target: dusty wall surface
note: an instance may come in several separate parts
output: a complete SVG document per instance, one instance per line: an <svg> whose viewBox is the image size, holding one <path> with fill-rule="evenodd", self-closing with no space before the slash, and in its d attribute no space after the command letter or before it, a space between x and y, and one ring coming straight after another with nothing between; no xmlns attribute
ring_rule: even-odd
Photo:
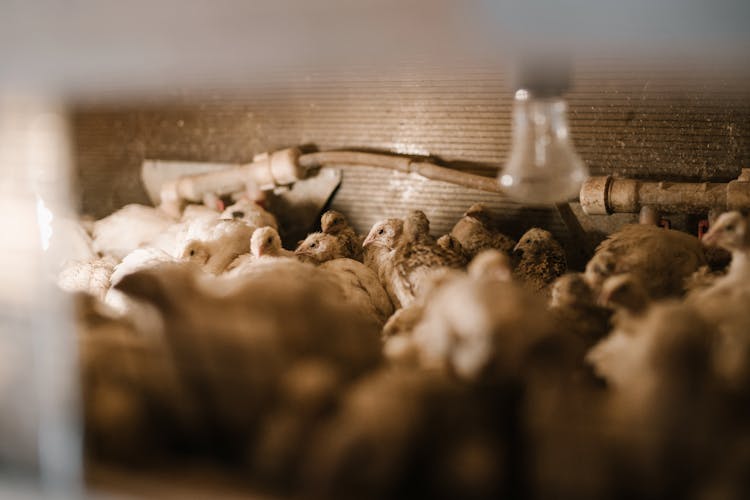
<svg viewBox="0 0 750 500"><path fill-rule="evenodd" d="M331 77L316 74L247 92L228 90L193 95L177 91L170 96L125 103L80 103L72 113L82 212L100 217L129 202L148 202L138 177L143 158L203 161L245 162L258 152L308 143L321 149L338 148L373 149L398 153L433 155L479 174L494 175L510 151L512 90L501 72L468 71L452 74L422 71L388 76L350 74ZM748 81L719 74L696 77L685 69L616 67L590 63L575 67L573 86L567 94L573 141L592 173L656 179L729 179L750 163L750 86ZM349 214L360 231L380 217L398 215L412 207L423 208L432 219L435 234L444 232L473 200L488 203L513 233L535 224L550 228L563 239L569 238L558 214L552 210L526 210L500 197L375 169L347 167L333 205ZM586 227L609 227L604 219L583 221Z"/></svg>

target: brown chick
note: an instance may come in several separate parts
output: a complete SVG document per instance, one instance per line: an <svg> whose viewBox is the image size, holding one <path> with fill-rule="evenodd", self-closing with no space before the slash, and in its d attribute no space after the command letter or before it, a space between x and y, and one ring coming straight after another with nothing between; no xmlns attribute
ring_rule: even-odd
<svg viewBox="0 0 750 500"><path fill-rule="evenodd" d="M610 320L613 312L607 308L597 305L592 291L580 273L570 273L562 276L555 281L551 288L550 310L560 323L563 330L570 332L583 341L586 349L591 347L609 333L610 327Z"/></svg>
<svg viewBox="0 0 750 500"><path fill-rule="evenodd" d="M648 225L633 224L627 225L600 244L592 261L598 262L600 253L606 252L605 265L599 265L599 270L603 278L616 274L633 273L645 287L651 297L656 298L682 295L685 279L706 263L702 248L697 238L682 232ZM591 281L592 287L596 288L596 284ZM586 272L589 274L589 265Z"/></svg>
<svg viewBox="0 0 750 500"><path fill-rule="evenodd" d="M649 308L645 314L631 317L615 328L611 334L591 350L587 357L609 386L604 399L607 433L618 446L616 452L620 457L620 469L624 464L628 474L619 481L629 480L635 497L656 496L663 498L689 497L699 476L714 468L717 460L722 462L727 449L716 439L717 391L711 367L711 347L715 333L712 326L687 305L671 301L660 301Z"/></svg>
<svg viewBox="0 0 750 500"><path fill-rule="evenodd" d="M402 238L394 250L392 259L385 263L385 277L390 283L390 289L394 296L392 300L396 301L403 306L410 304L421 292L424 281L431 272L440 267L461 268L466 265L466 259L464 255L436 245L429 235L429 222L422 211L412 211L404 221Z"/></svg>
<svg viewBox="0 0 750 500"><path fill-rule="evenodd" d="M508 478L507 450L494 442L495 435L488 431L492 418L478 411L475 396L467 387L439 374L416 370L380 369L349 386L334 416L314 434L305 476L308 481L305 490L316 498L346 499L419 498L505 498L503 487Z"/></svg>
<svg viewBox="0 0 750 500"><path fill-rule="evenodd" d="M478 203L473 205L466 211L461 219L456 223L451 231L451 235L459 241L470 257L476 255L479 251L490 248L498 250L507 254L511 253L516 243L513 239L501 233L493 228L492 214L481 204Z"/></svg>
<svg viewBox="0 0 750 500"><path fill-rule="evenodd" d="M462 255L469 261L473 256L473 254L468 253L461 244L456 238L449 234L446 234L437 239L436 244L444 249L457 254Z"/></svg>
<svg viewBox="0 0 750 500"><path fill-rule="evenodd" d="M166 266L126 276L117 286L124 291L156 306L164 318L164 340L169 349L167 359L173 359L181 380L189 387L190 408L197 413L198 428L184 437L180 445L189 446L193 443L210 443L210 448L238 457L245 455L265 412L279 395L279 385L294 363L301 361L330 363L343 379L355 377L374 368L381 361L377 326L362 317L358 309L347 303L336 284L324 270L291 259L289 265L293 272L283 274L273 267L261 269L249 279L242 277L233 280L196 274L174 266ZM151 420L148 425L168 427L174 422L171 418ZM162 441L154 440L156 447Z"/></svg>
<svg viewBox="0 0 750 500"><path fill-rule="evenodd" d="M374 271L360 262L350 258L339 258L329 260L320 265L320 269L324 270L337 281L348 304L360 308L363 314L371 316L380 327L393 312L393 306L387 293Z"/></svg>
<svg viewBox="0 0 750 500"><path fill-rule="evenodd" d="M383 264L388 257L388 254L394 250L403 232L403 220L393 218L380 221L373 225L363 243L364 263L373 270L379 274Z"/></svg>
<svg viewBox="0 0 750 500"><path fill-rule="evenodd" d="M341 256L361 261L363 257L362 239L358 236L354 230L349 224L344 215L337 211L330 210L321 215L321 231L325 234L332 235L340 241L345 254Z"/></svg>
<svg viewBox="0 0 750 500"><path fill-rule="evenodd" d="M401 307L392 289L392 282L386 276L387 264L392 258L396 247L403 233L403 221L399 219L385 219L374 224L363 243L364 255L364 264L374 270L392 301L393 305L397 308Z"/></svg>
<svg viewBox="0 0 750 500"><path fill-rule="evenodd" d="M523 235L513 250L513 255L516 262L515 267L515 277L532 291L547 293L550 285L567 271L567 263L565 253L562 247L554 238L550 232L539 228L531 228Z"/></svg>
<svg viewBox="0 0 750 500"><path fill-rule="evenodd" d="M302 261L318 265L334 259L345 258L350 258L351 253L346 247L346 241L331 234L327 234L322 232L316 232L308 235L305 240L300 243L295 251L295 255Z"/></svg>

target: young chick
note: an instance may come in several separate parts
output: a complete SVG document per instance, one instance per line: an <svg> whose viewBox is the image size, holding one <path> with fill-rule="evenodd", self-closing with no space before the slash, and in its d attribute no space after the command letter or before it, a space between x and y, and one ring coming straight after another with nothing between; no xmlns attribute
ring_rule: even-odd
<svg viewBox="0 0 750 500"><path fill-rule="evenodd" d="M269 226L256 229L252 234L250 242L250 248L251 254L254 258L259 259L265 257L294 257L294 253L282 248L280 236L276 230Z"/></svg>
<svg viewBox="0 0 750 500"><path fill-rule="evenodd" d="M467 272L469 276L477 280L484 279L502 282L512 282L512 266L511 261L507 254L501 251L493 249L486 249L479 252L471 261L467 267Z"/></svg>
<svg viewBox="0 0 750 500"><path fill-rule="evenodd" d="M362 240L348 223L344 215L339 212L330 209L321 216L321 229L322 233L333 236L340 241L340 245L346 253L342 256L361 261L363 256Z"/></svg>
<svg viewBox="0 0 750 500"><path fill-rule="evenodd" d="M316 232L308 235L306 239L300 243L294 253L301 260L305 262L309 262L317 265L334 259L345 258L350 258L351 252L345 247L346 243L342 238L338 238L333 235L320 232Z"/></svg>
<svg viewBox="0 0 750 500"><path fill-rule="evenodd" d="M389 360L402 364L415 364L418 351L418 346L413 342L412 334L419 323L423 321L427 306L439 292L442 287L455 281L461 281L467 277L464 273L454 269L442 268L432 273L424 284L421 295L409 305L397 311L388 321L383 329L383 337L385 338L384 353ZM512 272L509 259L506 255L496 250L483 250L469 264L467 269L468 277L475 281L500 282L511 282Z"/></svg>
<svg viewBox="0 0 750 500"><path fill-rule="evenodd" d="M244 221L249 227L256 228L268 226L278 230L278 224L275 216L256 203L247 199L242 199L229 206L221 213L219 218L229 220L239 220Z"/></svg>
<svg viewBox="0 0 750 500"><path fill-rule="evenodd" d="M385 219L374 224L363 243L364 259L364 263L374 271L387 291L396 308L402 307L400 303L394 300L395 294L389 289L390 283L385 274L387 261L392 258L396 246L403 232L403 221L399 219Z"/></svg>
<svg viewBox="0 0 750 500"><path fill-rule="evenodd" d="M580 273L570 273L562 276L555 281L551 288L550 309L561 325L561 329L574 335L584 343L586 349L591 347L609 333L610 327L610 319L613 313L607 308L597 305L592 291Z"/></svg>
<svg viewBox="0 0 750 500"><path fill-rule="evenodd" d="M726 383L734 390L750 386L750 314L748 307L750 300L750 237L747 219L737 212L730 212L721 215L704 238L704 244L719 246L731 252L732 258L727 274L716 279L713 284L702 290L695 291L689 295L687 301L694 306L701 315L717 327L719 333L714 350L714 362L717 371Z"/></svg>
<svg viewBox="0 0 750 500"><path fill-rule="evenodd" d="M696 353L701 351L707 355L710 351L710 328L692 309L685 305L671 302L655 303L644 315L631 316L620 322L612 333L593 348L587 355L587 359L594 367L596 372L605 379L613 389L627 391L631 411L639 408L645 401L639 398L650 399L655 395L652 391L662 384L677 386L695 378L696 374L690 374L689 364L692 358L682 358L687 352L682 349L694 349ZM688 363L678 370L673 370L683 363Z"/></svg>
<svg viewBox="0 0 750 500"><path fill-rule="evenodd" d="M210 221L200 221L196 224L190 226L187 232L187 239L178 256L179 259L192 262L200 266L207 272L217 275L225 271L228 267L239 255L247 253L248 249L248 242L253 234L253 229L240 220L217 220Z"/></svg>
<svg viewBox="0 0 750 500"><path fill-rule="evenodd" d="M721 214L703 238L702 243L708 246L720 247L730 252L732 257L726 277L721 280L730 283L745 284L750 276L750 229L747 218L737 211Z"/></svg>
<svg viewBox="0 0 750 500"><path fill-rule="evenodd" d="M503 378L517 373L521 369L530 346L549 333L552 327L551 318L538 298L524 289L512 283L489 279L485 276L478 279L464 275L444 284L437 290L426 305L423 319L414 329L413 338L420 364L425 367L445 369L464 379L473 380L486 376Z"/></svg>
<svg viewBox="0 0 750 500"><path fill-rule="evenodd" d="M430 224L429 220L424 212L420 210L412 210L404 220L404 224L403 237L404 241L408 241L414 243L419 243L428 245L435 244L436 240L430 235Z"/></svg>
<svg viewBox="0 0 750 500"><path fill-rule="evenodd" d="M247 277L274 270L278 272L285 272L291 269L290 264L303 264L295 258L295 253L282 248L280 237L273 227L268 226L254 230L250 244L250 254L243 254L236 258L228 267L223 276L229 278L240 276ZM296 269L300 272L305 272L306 266L302 266L302 270Z"/></svg>
<svg viewBox="0 0 750 500"><path fill-rule="evenodd" d="M118 261L109 255L101 258L85 261L80 261L76 260L67 262L59 274L57 280L58 286L65 291L70 292L83 292L103 300L110 286L110 277Z"/></svg>
<svg viewBox="0 0 750 500"><path fill-rule="evenodd" d="M422 211L413 211L407 217L404 222L401 240L394 249L392 258L384 263L384 275L389 285L385 287L392 294L392 300L397 302L403 306L410 304L421 291L425 279L434 269L442 267L459 268L466 266L466 259L463 255L436 245L429 235L429 222Z"/></svg>
<svg viewBox="0 0 750 500"><path fill-rule="evenodd" d="M167 230L176 221L157 208L135 204L131 204L94 223L92 232L93 242L93 249L100 254L113 256L121 260L132 251L154 239Z"/></svg>
<svg viewBox="0 0 750 500"><path fill-rule="evenodd" d="M546 292L553 281L566 272L567 266L565 253L561 245L555 240L550 232L539 228L531 228L523 235L513 250L513 256L516 261L515 270L515 276L531 290L537 292Z"/></svg>
<svg viewBox="0 0 750 500"><path fill-rule="evenodd" d="M471 260L473 254L468 253L461 244L456 238L449 234L446 234L437 239L436 244L446 250L456 254L464 256L467 261Z"/></svg>
<svg viewBox="0 0 750 500"><path fill-rule="evenodd" d="M149 334L160 333L162 326L162 320L154 308L136 300L116 288L117 284L127 276L143 270L154 269L174 263L175 259L160 249L149 247L143 247L135 250L126 256L114 269L110 279L111 286L106 293L105 302L116 314L129 320L138 332Z"/></svg>
<svg viewBox="0 0 750 500"><path fill-rule="evenodd" d="M347 258L336 258L326 261L320 265L320 269L325 270L337 281L347 302L361 309L363 313L372 317L380 327L393 312L393 306L387 293L383 287L374 271L358 261Z"/></svg>
<svg viewBox="0 0 750 500"><path fill-rule="evenodd" d="M612 274L633 273L645 287L651 297L656 298L682 295L684 280L706 263L700 243L697 238L679 231L664 229L655 226L639 224L632 224L624 227L600 244L593 259L598 266L599 278L594 278L588 269L595 265L590 262L587 271L592 287L597 290L596 284ZM600 253L605 253L604 258L600 258Z"/></svg>
<svg viewBox="0 0 750 500"><path fill-rule="evenodd" d="M480 250L491 248L496 249L507 254L511 253L516 243L513 239L495 230L492 226L492 217L490 212L481 204L478 203L473 205L466 211L461 219L456 223L451 231L451 235L459 241L467 253L470 257L476 255Z"/></svg>

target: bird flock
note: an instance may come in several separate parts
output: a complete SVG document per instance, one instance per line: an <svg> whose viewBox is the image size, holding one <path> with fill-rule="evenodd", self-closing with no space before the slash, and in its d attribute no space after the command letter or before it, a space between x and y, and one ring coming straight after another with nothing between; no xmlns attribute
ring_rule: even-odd
<svg viewBox="0 0 750 500"><path fill-rule="evenodd" d="M436 238L424 213L417 210L375 223L366 235L357 234L343 214L331 210L322 215L319 228L291 250L283 249L275 216L253 202L241 201L221 212L201 205L188 206L177 221L152 207L130 205L86 227L88 252L66 263L57 278L61 289L77 293L86 448L90 458L142 468L170 460L211 459L236 473L254 491L313 498L646 498L745 499L750 491L750 220L736 211L722 214L701 241L685 233L645 224L626 225L603 241L581 273L568 270L564 248L543 228L531 228L516 240L496 227L491 212L478 203L468 208L449 233Z"/></svg>

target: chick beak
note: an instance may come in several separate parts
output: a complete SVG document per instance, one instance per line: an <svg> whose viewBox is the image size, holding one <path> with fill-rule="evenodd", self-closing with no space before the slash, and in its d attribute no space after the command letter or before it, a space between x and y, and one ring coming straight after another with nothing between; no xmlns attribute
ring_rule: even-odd
<svg viewBox="0 0 750 500"><path fill-rule="evenodd" d="M370 235L368 235L364 241L362 245L363 247L364 248L372 244L375 240L374 236Z"/></svg>
<svg viewBox="0 0 750 500"><path fill-rule="evenodd" d="M521 247L518 244L513 248L512 255L519 258L523 257L524 252L523 248L519 248Z"/></svg>

